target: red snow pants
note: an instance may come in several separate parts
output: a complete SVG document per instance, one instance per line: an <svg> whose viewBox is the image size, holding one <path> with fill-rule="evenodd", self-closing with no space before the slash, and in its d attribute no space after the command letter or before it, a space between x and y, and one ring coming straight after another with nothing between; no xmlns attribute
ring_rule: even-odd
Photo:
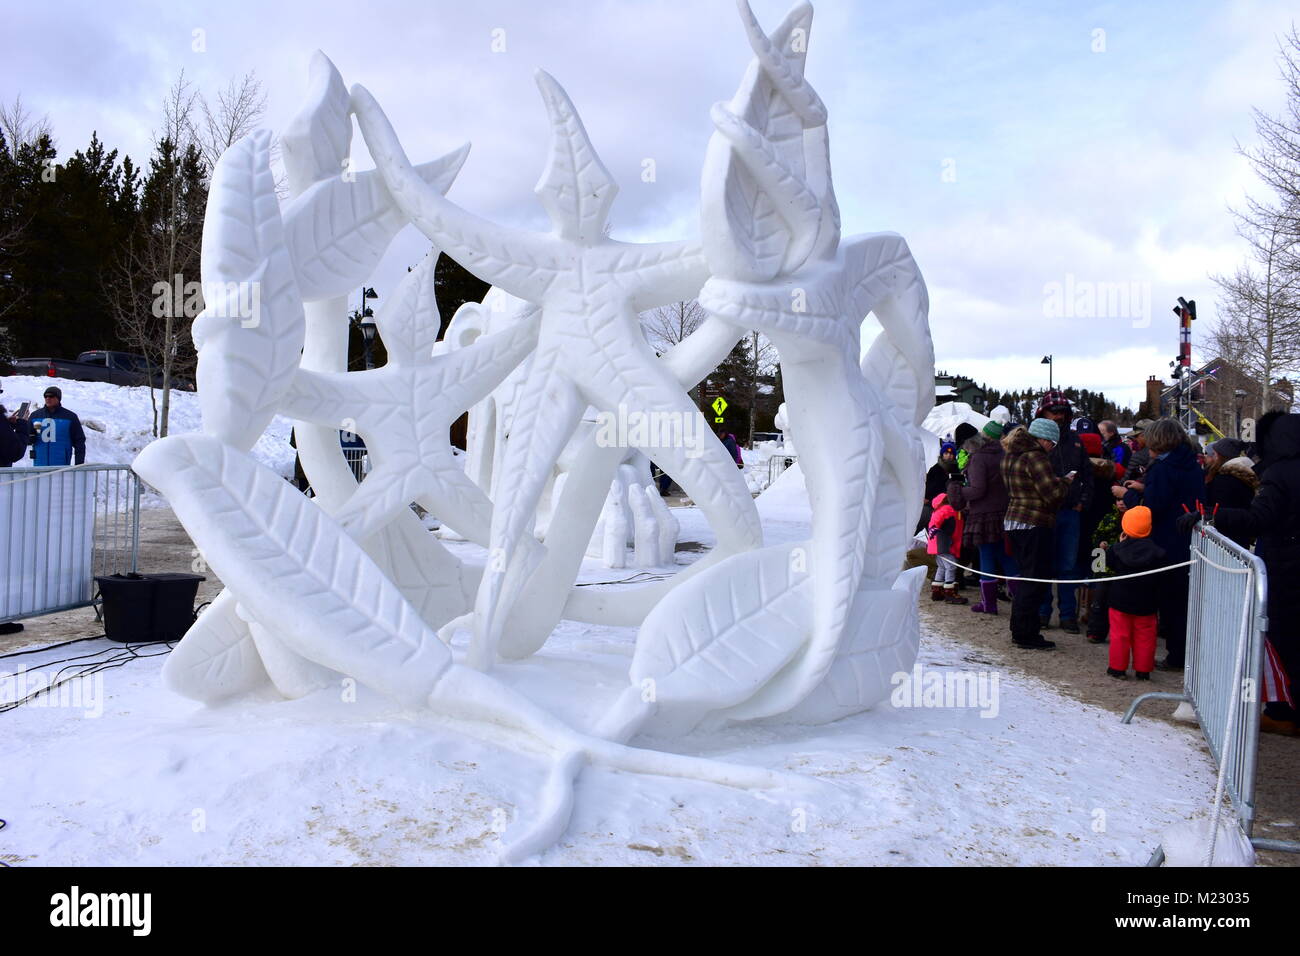
<svg viewBox="0 0 1300 956"><path fill-rule="evenodd" d="M1135 615L1110 608L1109 613L1110 636L1109 667L1118 671L1127 671L1131 653L1134 669L1137 673L1149 673L1154 669L1157 637L1157 615Z"/></svg>

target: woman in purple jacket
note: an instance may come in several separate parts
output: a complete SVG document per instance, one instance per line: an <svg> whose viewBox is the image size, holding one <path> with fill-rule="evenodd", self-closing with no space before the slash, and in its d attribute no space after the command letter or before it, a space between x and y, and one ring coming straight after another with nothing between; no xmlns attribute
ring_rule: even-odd
<svg viewBox="0 0 1300 956"><path fill-rule="evenodd" d="M1002 426L990 420L976 439L982 442L970 455L966 468L967 486L961 490L966 509L965 538L979 549L979 564L982 574L980 583L981 601L970 608L975 612L997 614L998 581L987 575L1000 569L1002 574L1014 576L1019 573L1018 566L1006 547L1003 523L1009 497L1001 473L1001 462L1004 452L1000 442Z"/></svg>

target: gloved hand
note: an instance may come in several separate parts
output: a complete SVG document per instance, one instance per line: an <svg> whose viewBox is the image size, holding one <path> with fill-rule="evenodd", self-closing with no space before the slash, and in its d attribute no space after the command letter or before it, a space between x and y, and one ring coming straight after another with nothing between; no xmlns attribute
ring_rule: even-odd
<svg viewBox="0 0 1300 956"><path fill-rule="evenodd" d="M1176 520L1176 525L1178 532L1182 535L1190 535L1193 530L1201 518L1200 514L1194 512L1190 512L1179 516Z"/></svg>

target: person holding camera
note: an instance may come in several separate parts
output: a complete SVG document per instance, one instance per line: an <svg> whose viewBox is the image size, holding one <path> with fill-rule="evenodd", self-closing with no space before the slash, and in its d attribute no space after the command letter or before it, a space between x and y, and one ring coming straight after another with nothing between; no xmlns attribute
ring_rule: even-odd
<svg viewBox="0 0 1300 956"><path fill-rule="evenodd" d="M25 417L19 412L10 415L2 404L0 405L0 467L10 467L23 458L31 441L31 428ZM0 394L4 389L0 387Z"/></svg>

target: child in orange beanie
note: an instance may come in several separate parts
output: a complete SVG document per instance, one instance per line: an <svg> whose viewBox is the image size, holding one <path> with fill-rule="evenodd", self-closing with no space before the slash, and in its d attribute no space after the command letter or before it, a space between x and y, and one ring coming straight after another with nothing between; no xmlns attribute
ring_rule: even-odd
<svg viewBox="0 0 1300 956"><path fill-rule="evenodd" d="M1149 680L1155 663L1157 627L1157 611L1160 595L1159 575L1108 581L1110 645L1108 675L1125 680L1131 653L1137 680ZM1146 506L1136 506L1124 512L1120 540L1107 549L1107 566L1115 575L1126 575L1155 569L1169 562L1166 552L1150 540L1152 513Z"/></svg>

